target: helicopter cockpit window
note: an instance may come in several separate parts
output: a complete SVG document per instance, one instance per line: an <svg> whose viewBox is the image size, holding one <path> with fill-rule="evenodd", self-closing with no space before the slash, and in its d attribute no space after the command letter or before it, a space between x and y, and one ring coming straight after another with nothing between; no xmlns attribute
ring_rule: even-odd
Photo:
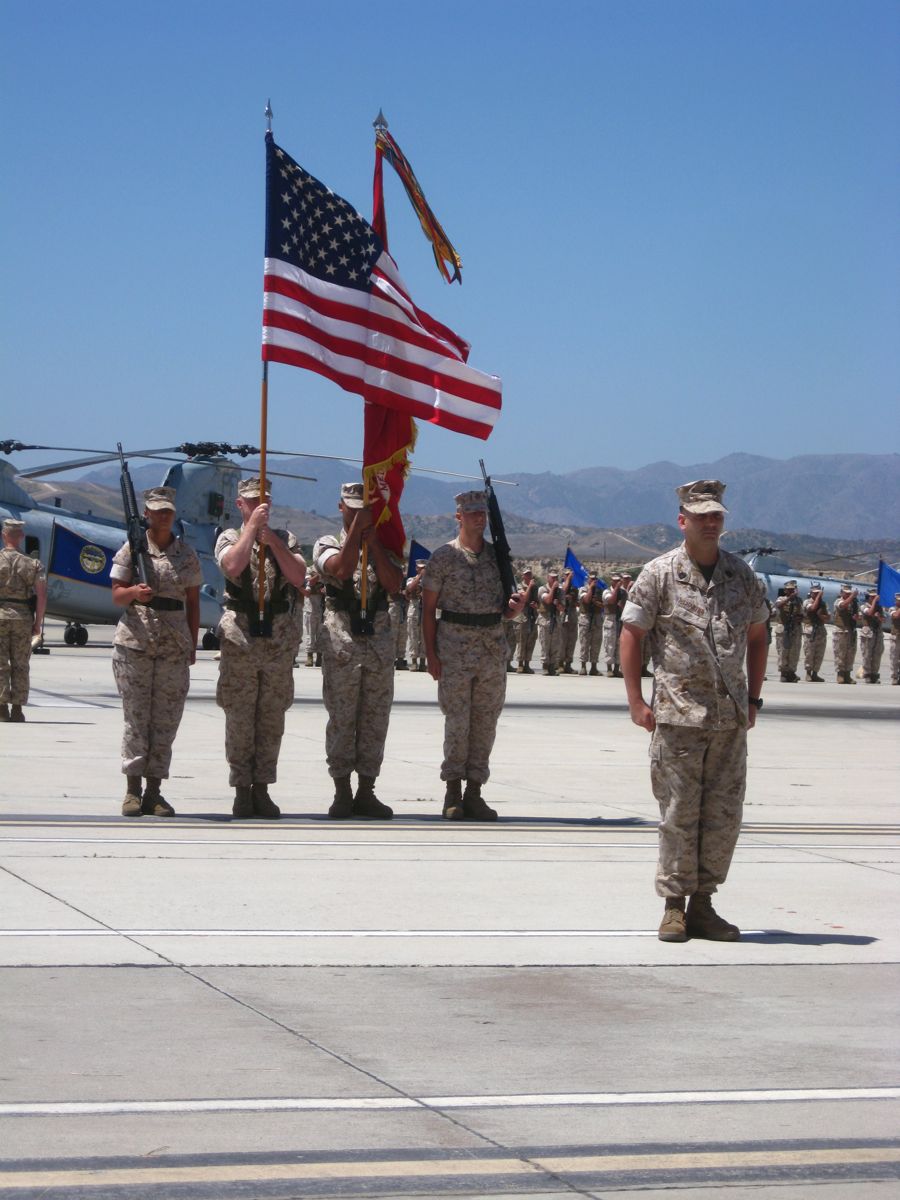
<svg viewBox="0 0 900 1200"><path fill-rule="evenodd" d="M25 539L24 552L28 555L34 557L39 557L40 553L40 545L38 537L26 535Z"/></svg>
<svg viewBox="0 0 900 1200"><path fill-rule="evenodd" d="M208 515L212 517L220 517L224 511L224 495L216 492L210 492L208 498Z"/></svg>

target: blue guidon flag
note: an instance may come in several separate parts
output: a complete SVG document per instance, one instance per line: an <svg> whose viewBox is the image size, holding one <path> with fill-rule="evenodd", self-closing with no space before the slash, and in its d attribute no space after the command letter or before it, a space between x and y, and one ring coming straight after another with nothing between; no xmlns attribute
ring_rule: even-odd
<svg viewBox="0 0 900 1200"><path fill-rule="evenodd" d="M344 200L303 169L267 135L267 203L262 358L315 371L366 400L458 432L485 439L489 436L501 408L501 380L467 366L469 345L413 303L393 261L371 226Z"/></svg>
<svg viewBox="0 0 900 1200"><path fill-rule="evenodd" d="M110 573L114 551L90 541L57 522L54 525L53 541L47 573L81 583L87 583L107 588L111 586Z"/></svg>

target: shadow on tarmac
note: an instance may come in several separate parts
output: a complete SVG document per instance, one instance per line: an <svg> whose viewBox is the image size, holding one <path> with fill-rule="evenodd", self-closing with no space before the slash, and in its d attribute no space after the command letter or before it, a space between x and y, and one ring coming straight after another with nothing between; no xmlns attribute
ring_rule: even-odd
<svg viewBox="0 0 900 1200"><path fill-rule="evenodd" d="M880 939L869 936L842 934L808 934L779 930L763 930L758 932L742 933L741 941L765 944L784 944L818 946L835 945L847 945L856 946L871 945Z"/></svg>

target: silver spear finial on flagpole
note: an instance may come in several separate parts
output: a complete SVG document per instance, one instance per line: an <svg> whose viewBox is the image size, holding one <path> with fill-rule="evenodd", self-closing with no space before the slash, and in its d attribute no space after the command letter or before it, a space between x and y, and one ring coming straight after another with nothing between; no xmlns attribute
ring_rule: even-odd
<svg viewBox="0 0 900 1200"><path fill-rule="evenodd" d="M266 116L267 122L267 132L271 134L272 132L272 119L273 115L270 98L267 102L264 115Z"/></svg>
<svg viewBox="0 0 900 1200"><path fill-rule="evenodd" d="M388 129L388 123L381 108L380 108L377 116L373 122L373 127L376 129Z"/></svg>

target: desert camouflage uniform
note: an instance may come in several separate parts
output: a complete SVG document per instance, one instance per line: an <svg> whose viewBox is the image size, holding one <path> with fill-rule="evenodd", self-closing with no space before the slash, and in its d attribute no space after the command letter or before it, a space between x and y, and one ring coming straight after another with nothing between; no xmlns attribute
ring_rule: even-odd
<svg viewBox="0 0 900 1200"><path fill-rule="evenodd" d="M389 616L394 636L394 660L405 659L407 650L408 636L408 604L405 596L398 594L390 596L389 603Z"/></svg>
<svg viewBox="0 0 900 1200"><path fill-rule="evenodd" d="M813 600L807 599L803 604L804 621L803 626L803 641L804 669L807 674L817 674L823 662L827 641L825 625L829 614L823 597L814 613L812 609Z"/></svg>
<svg viewBox="0 0 900 1200"><path fill-rule="evenodd" d="M891 683L895 685L900 684L900 606L895 606L890 612L890 651Z"/></svg>
<svg viewBox="0 0 900 1200"><path fill-rule="evenodd" d="M584 607L589 591L589 584L579 590L579 615L578 619L580 664L582 668L592 668L596 669L602 645L603 636L602 591L597 585L593 593L593 597L589 607Z"/></svg>
<svg viewBox="0 0 900 1200"><path fill-rule="evenodd" d="M603 613L602 652L606 663L607 671L618 670L620 665L619 650L620 616L618 605L619 588L608 588L603 590L602 595Z"/></svg>
<svg viewBox="0 0 900 1200"><path fill-rule="evenodd" d="M288 583L271 553L265 554L265 601L272 606L272 637L250 637L250 617L243 607L247 603L255 615L259 573L259 545L254 543L248 568L237 578L226 577L233 590L249 586L250 596L242 595L224 612L217 630L221 651L216 699L226 716L225 750L229 768L229 785L246 789L256 783L267 784L276 782L278 758L285 724L285 714L294 699L293 662L299 646L299 632L294 615L298 590ZM241 530L227 528L216 541L215 556L220 568L223 555L238 542ZM280 538L291 553L300 556L300 548L295 536L282 528L270 531Z"/></svg>
<svg viewBox="0 0 900 1200"><path fill-rule="evenodd" d="M537 626L540 645L542 663L553 671L560 665L563 640L563 615L556 607L555 602L562 599L560 587L555 588L554 602L548 602L549 588L545 586L540 588L538 595Z"/></svg>
<svg viewBox="0 0 900 1200"><path fill-rule="evenodd" d="M507 644L507 669L511 668L515 657L519 641L519 625L517 617L503 617L503 626Z"/></svg>
<svg viewBox="0 0 900 1200"><path fill-rule="evenodd" d="M324 594L324 586L320 580L307 580L307 585L311 594L305 598L304 611L304 628L308 656L315 655L321 652L320 635L323 614Z"/></svg>
<svg viewBox="0 0 900 1200"><path fill-rule="evenodd" d="M803 606L799 596L795 595L778 597L775 602L775 613L780 626L776 628L776 646L778 653L778 667L781 674L795 674L800 655Z"/></svg>
<svg viewBox="0 0 900 1200"><path fill-rule="evenodd" d="M562 594L565 604L564 612L560 614L562 622L561 651L561 659L563 664L570 668L578 641L579 612L578 588L571 584L568 590Z"/></svg>
<svg viewBox="0 0 900 1200"><path fill-rule="evenodd" d="M884 647L883 620L883 609L879 603L875 616L869 617L862 615L859 634L860 654L864 676L870 679L879 674Z"/></svg>
<svg viewBox="0 0 900 1200"><path fill-rule="evenodd" d="M420 660L425 660L425 649L422 628L421 582L419 581L408 595L407 628L407 651L410 662L414 665Z"/></svg>
<svg viewBox="0 0 900 1200"><path fill-rule="evenodd" d="M631 590L622 619L648 632L655 669L652 705L657 724L650 745L652 788L661 808L656 891L665 898L712 892L726 879L740 827L746 776L747 683L744 666L749 625L767 620L764 590L751 568L739 558L721 550L709 585L682 546L647 563Z"/></svg>
<svg viewBox="0 0 900 1200"><path fill-rule="evenodd" d="M859 607L857 598L854 596L848 609L844 609L836 602L833 611L833 619L832 646L835 670L839 677L843 673L849 676L853 670L857 648L857 630Z"/></svg>
<svg viewBox="0 0 900 1200"><path fill-rule="evenodd" d="M313 550L314 563L326 586L325 611L321 635L323 655L323 698L329 717L326 729L326 756L329 773L335 779L345 778L355 771L360 776L376 778L381 769L394 689L394 636L388 611L388 598L380 584L370 558L367 573L367 605L374 618L374 635L352 634L351 613L342 607L343 600L338 593L348 594L344 582L328 572L328 561L341 549L347 534L342 530L339 538L329 535L318 539ZM361 573L359 564L352 580L353 597L359 602Z"/></svg>
<svg viewBox="0 0 900 1200"><path fill-rule="evenodd" d="M529 605L536 600L538 592L538 585L533 581L527 590L525 606L517 619L518 629L518 639L517 654L520 668L529 667L533 655L538 635L536 613Z"/></svg>
<svg viewBox="0 0 900 1200"><path fill-rule="evenodd" d="M132 603L122 611L113 640L112 664L115 681L122 700L125 725L122 747L122 774L168 779L174 740L181 720L190 680L190 659L194 648L185 610L155 609L145 604ZM180 539L174 538L164 550L148 539L144 557L154 598L184 602L187 589L202 586L202 571L195 551ZM127 587L138 581L132 566L131 548L127 542L114 556L110 579Z"/></svg>
<svg viewBox="0 0 900 1200"><path fill-rule="evenodd" d="M24 706L28 700L31 656L31 639L35 618L29 601L35 593L36 584L44 578L44 570L40 561L10 547L0 548L0 702Z"/></svg>
<svg viewBox="0 0 900 1200"><path fill-rule="evenodd" d="M437 698L445 718L444 757L441 769L441 780L467 780L484 785L490 776L489 761L506 692L506 664L507 646L501 614L506 605L494 548L488 541L479 554L464 549L458 538L436 549L425 570L424 589L437 594L437 609L456 614L497 614L496 624L472 626L440 620L437 627L436 651L442 665Z"/></svg>

